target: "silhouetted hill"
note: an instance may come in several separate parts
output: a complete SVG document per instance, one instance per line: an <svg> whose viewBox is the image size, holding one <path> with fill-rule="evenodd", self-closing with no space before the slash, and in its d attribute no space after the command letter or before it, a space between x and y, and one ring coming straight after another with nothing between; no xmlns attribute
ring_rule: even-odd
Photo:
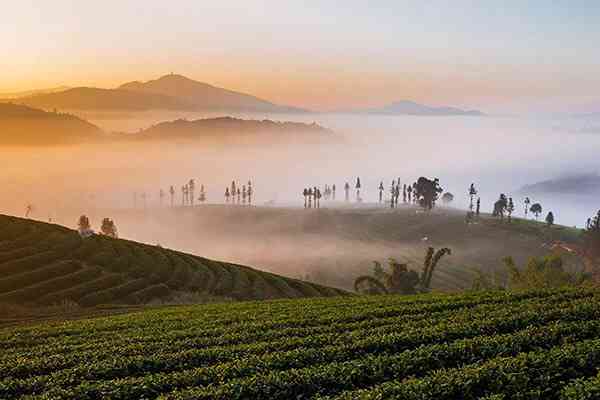
<svg viewBox="0 0 600 400"><path fill-rule="evenodd" d="M250 95L216 87L205 83L195 81L179 75L167 75L156 80L145 82L132 82L122 85L116 89L104 89L89 87L79 87L57 92L37 94L19 98L19 102L35 107L46 109L77 110L128 111L163 110L202 111L274 112L287 113L306 112L298 108L277 105Z"/></svg>
<svg viewBox="0 0 600 400"><path fill-rule="evenodd" d="M65 91L71 88L63 85L59 87L43 89L38 89L26 91L7 93L0 93L0 99L13 99L27 97L36 95L53 93Z"/></svg>
<svg viewBox="0 0 600 400"><path fill-rule="evenodd" d="M519 191L524 194L564 194L587 195L595 195L600 194L600 175L596 174L584 174L580 175L577 175L544 181L522 187Z"/></svg>
<svg viewBox="0 0 600 400"><path fill-rule="evenodd" d="M247 94L237 92L213 86L206 83L196 81L180 75L170 74L157 79L146 82L133 82L127 83L119 87L120 89L151 94L158 94L178 98L184 101L195 109L204 110L227 110L246 111L269 112L304 112L304 110L297 108L278 105Z"/></svg>
<svg viewBox="0 0 600 400"><path fill-rule="evenodd" d="M404 100L390 104L380 108L377 108L358 110L353 111L357 113L395 115L413 115L436 116L450 116L454 115L463 116L481 116L485 115L481 111L475 110L464 110L453 107L433 107L416 103L412 101L408 101Z"/></svg>
<svg viewBox="0 0 600 400"><path fill-rule="evenodd" d="M47 112L22 105L7 103L0 103L0 145L38 145L71 144L101 139L103 137L100 128L88 122L70 114Z"/></svg>
<svg viewBox="0 0 600 400"><path fill-rule="evenodd" d="M47 109L88 110L115 110L140 111L156 109L173 110L193 110L192 106L181 99L160 94L144 93L133 91L118 89L104 89L84 87L70 89L62 92L37 95L19 99L20 102L35 107Z"/></svg>
<svg viewBox="0 0 600 400"><path fill-rule="evenodd" d="M202 119L190 121L186 120L178 120L160 123L134 135L140 139L216 139L220 140L230 138L256 138L262 136L272 138L285 138L302 137L325 138L333 136L331 131L315 123L311 124L292 122L279 122L268 120L247 120L228 117L219 117L221 118Z"/></svg>

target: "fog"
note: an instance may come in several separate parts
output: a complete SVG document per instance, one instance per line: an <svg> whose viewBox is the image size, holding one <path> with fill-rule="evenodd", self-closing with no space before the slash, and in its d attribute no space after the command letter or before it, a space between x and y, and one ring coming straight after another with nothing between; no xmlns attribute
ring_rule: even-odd
<svg viewBox="0 0 600 400"><path fill-rule="evenodd" d="M314 144L291 143L227 145L155 142L140 144L89 145L46 148L0 148L2 162L0 212L22 216L30 203L33 207L32 218L52 221L74 227L77 215L113 216L124 237L177 247L206 256L239 262L255 261L267 266L286 265L286 275L300 276L310 269L298 267L308 263L299 257L292 263L292 254L308 254L315 246L321 249L310 256L312 265L328 258L328 264L344 263L353 251L387 259L385 248L396 246L382 242L359 243L337 231L328 233L329 243L321 243L317 232L311 238L302 225L288 226L285 239L273 242L274 235L267 241L245 229L246 237L232 236L229 242L212 241L209 247L197 245L199 240L219 231L219 222L212 220L210 226L198 223L198 234L188 228L184 233L174 228L178 217L152 219L153 210L159 207L159 189L167 190L171 184L176 188L175 204L181 204L180 187L192 178L207 190L207 203L224 203L224 190L234 179L242 184L252 180L256 205L302 207L304 187L336 184L338 200L343 197L343 185L347 180L352 186L359 175L363 186L361 193L365 203L376 202L379 182L383 180L387 193L392 179L400 178L403 183L411 183L421 176L438 177L444 189L455 194L454 208L467 208L467 187L475 181L482 198L482 211L491 213L493 202L501 192L515 197L518 215L522 213L522 196L516 192L521 186L567 174L600 172L600 134L593 133L600 120L573 118L455 117L370 116L321 114L297 115L236 115L240 117L316 122L335 131L341 138L338 143ZM554 211L557 223L581 226L600 206L598 199L584 196L549 197L531 199L542 202L545 212ZM198 114L141 113L134 115L82 115L106 130L134 132L160 121L182 117L189 119L210 116ZM135 218L143 209L143 223L137 223ZM269 231L276 232L278 222L273 220ZM413 246L406 254L419 258ZM295 233L305 235L294 244ZM251 258L247 249L256 249ZM223 238L228 234L222 232L216 237ZM340 206L329 202L326 207Z"/></svg>

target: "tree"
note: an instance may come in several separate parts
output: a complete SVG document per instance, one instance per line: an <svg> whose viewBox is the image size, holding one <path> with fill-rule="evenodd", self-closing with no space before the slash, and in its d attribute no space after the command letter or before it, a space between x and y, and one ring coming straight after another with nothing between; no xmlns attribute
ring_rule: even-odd
<svg viewBox="0 0 600 400"><path fill-rule="evenodd" d="M161 207L163 205L163 201L165 196L165 193L163 189L161 188L159 192L159 203Z"/></svg>
<svg viewBox="0 0 600 400"><path fill-rule="evenodd" d="M472 183L469 188L468 195L469 193L470 199L470 204L469 208L472 213L474 205L473 201L474 199L474 198L478 193L475 187L474 183Z"/></svg>
<svg viewBox="0 0 600 400"><path fill-rule="evenodd" d="M527 218L528 212L530 207L531 201L529 197L526 197L524 201L525 209L524 215L526 219Z"/></svg>
<svg viewBox="0 0 600 400"><path fill-rule="evenodd" d="M584 233L585 252L588 258L594 263L600 256L600 209L595 216L591 218L589 218L586 225L586 229Z"/></svg>
<svg viewBox="0 0 600 400"><path fill-rule="evenodd" d="M230 195L229 187L226 187L226 190L224 195L226 200L226 203L229 203Z"/></svg>
<svg viewBox="0 0 600 400"><path fill-rule="evenodd" d="M349 194L350 186L348 182L346 182L344 187L345 193L345 201L348 202L349 200Z"/></svg>
<svg viewBox="0 0 600 400"><path fill-rule="evenodd" d="M334 183L332 186L332 200L335 201L336 199L336 186Z"/></svg>
<svg viewBox="0 0 600 400"><path fill-rule="evenodd" d="M205 190L204 185L201 185L200 189L199 200L202 204L203 203L206 201L206 194Z"/></svg>
<svg viewBox="0 0 600 400"><path fill-rule="evenodd" d="M355 281L355 290L360 293L379 294L391 293L402 294L411 294L421 292L426 292L430 290L433 274L440 260L446 255L452 254L450 248L442 248L436 252L434 248L429 247L426 254L421 275L414 271L408 269L408 265L399 263L394 259L389 259L388 263L390 272L383 270L380 263L375 262L374 273L372 277L367 275L358 277Z"/></svg>
<svg viewBox="0 0 600 400"><path fill-rule="evenodd" d="M309 188L308 191L308 208L310 209L312 206L313 191L312 188Z"/></svg>
<svg viewBox="0 0 600 400"><path fill-rule="evenodd" d="M480 213L481 204L481 200L479 197L477 201L476 212L476 216L479 217Z"/></svg>
<svg viewBox="0 0 600 400"><path fill-rule="evenodd" d="M194 204L194 199L195 183L194 179L190 179L189 184L188 182L189 199L189 203L192 207Z"/></svg>
<svg viewBox="0 0 600 400"><path fill-rule="evenodd" d="M360 195L361 185L360 179L358 176L357 178L355 187L356 191L356 201L359 202L361 201Z"/></svg>
<svg viewBox="0 0 600 400"><path fill-rule="evenodd" d="M454 199L454 195L449 192L447 192L442 196L442 200L445 205L449 205Z"/></svg>
<svg viewBox="0 0 600 400"><path fill-rule="evenodd" d="M545 220L548 226L550 227L554 225L555 218L554 217L553 212L550 211L547 215Z"/></svg>
<svg viewBox="0 0 600 400"><path fill-rule="evenodd" d="M508 203L506 209L508 216L508 221L509 223L512 222L512 215L515 209L515 206L512 198L513 197L509 198Z"/></svg>
<svg viewBox="0 0 600 400"><path fill-rule="evenodd" d="M497 200L494 204L493 216L496 217L500 217L502 220L504 217L504 215L507 210L508 204L508 200L505 194L500 194L499 200Z"/></svg>
<svg viewBox="0 0 600 400"><path fill-rule="evenodd" d="M171 207L173 207L174 203L174 199L175 191L173 186L170 186L169 193L170 193L171 203Z"/></svg>
<svg viewBox="0 0 600 400"><path fill-rule="evenodd" d="M512 257L505 257L503 261L508 273L509 285L511 289L536 289L555 288L565 286L577 286L591 278L586 274L578 273L570 273L564 270L562 258L558 255L553 254L545 257L534 257L530 258L527 264L522 268L517 267Z"/></svg>
<svg viewBox="0 0 600 400"><path fill-rule="evenodd" d="M308 194L308 189L304 188L303 192L304 202L304 208L307 208L308 206L307 198Z"/></svg>
<svg viewBox="0 0 600 400"><path fill-rule="evenodd" d="M427 210L433 209L438 198L440 193L444 192L443 191L439 184L439 179L435 178L432 180L424 177L420 177L417 181L414 189L413 198L416 199L421 207Z"/></svg>
<svg viewBox="0 0 600 400"><path fill-rule="evenodd" d="M394 201L396 191L395 180L393 180L391 185L390 192L391 197L390 206L392 209L395 206Z"/></svg>
<svg viewBox="0 0 600 400"><path fill-rule="evenodd" d="M379 203L382 203L383 199L383 193L384 189L383 182L380 182L379 188Z"/></svg>
<svg viewBox="0 0 600 400"><path fill-rule="evenodd" d="M118 234L116 226L114 222L114 221L109 218L104 218L102 221L101 227L101 231L103 235L114 238L118 238Z"/></svg>
<svg viewBox="0 0 600 400"><path fill-rule="evenodd" d="M248 184L247 192L248 198L248 204L251 205L252 203L253 189L251 181L249 179Z"/></svg>
<svg viewBox="0 0 600 400"><path fill-rule="evenodd" d="M93 235L94 233L92 229L91 230L91 225L89 219L86 215L82 215L79 217L78 224L78 230L79 234L83 237L88 237Z"/></svg>
<svg viewBox="0 0 600 400"><path fill-rule="evenodd" d="M230 192L232 197L232 203L235 203L235 197L237 192L236 188L236 184L235 181L232 181L231 186Z"/></svg>
<svg viewBox="0 0 600 400"><path fill-rule="evenodd" d="M536 220L538 220L539 216L543 211L543 209L540 203L536 203L531 206L530 210L535 216Z"/></svg>

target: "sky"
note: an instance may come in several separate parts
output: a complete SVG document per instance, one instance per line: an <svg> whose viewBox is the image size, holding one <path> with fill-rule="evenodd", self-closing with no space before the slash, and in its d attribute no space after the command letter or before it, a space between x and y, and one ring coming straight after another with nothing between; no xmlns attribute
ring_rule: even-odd
<svg viewBox="0 0 600 400"><path fill-rule="evenodd" d="M380 0L365 1L197 0L105 0L101 2L64 0L4 0L0 17L0 93L60 86L94 86L110 88L131 80L149 80L173 72L219 86L252 94L278 103L320 110L331 110L380 105L399 100L408 99L434 105L451 105L498 113L577 112L600 111L600 23L600 1L422 1Z"/></svg>

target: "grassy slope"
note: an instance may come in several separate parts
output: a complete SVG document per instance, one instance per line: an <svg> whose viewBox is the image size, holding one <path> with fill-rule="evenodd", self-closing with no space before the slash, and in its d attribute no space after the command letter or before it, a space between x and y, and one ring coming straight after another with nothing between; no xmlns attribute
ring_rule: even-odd
<svg viewBox="0 0 600 400"><path fill-rule="evenodd" d="M370 206L362 208L323 208L319 210L307 210L295 208L239 207L208 205L191 208L183 207L130 211L104 211L94 216L94 221L106 215L113 216L126 236L153 243L159 242L194 253L250 265L259 265L277 273L297 277L309 273L310 281L351 290L355 277L371 271L373 260L384 262L390 257L410 262L410 267L420 271L426 247L430 245L437 247L447 246L453 250L452 256L444 258L434 277L433 285L436 289L453 291L471 287L474 268L489 271L495 268L502 269L502 257L513 256L518 263L524 263L528 257L546 254L551 240L578 241L579 230L558 226L549 229L542 223L515 219L511 225L484 215L477 224L465 225L465 212L440 208L431 213L423 213L412 207L401 207L395 210ZM74 214L64 221L77 219Z"/></svg>
<svg viewBox="0 0 600 400"><path fill-rule="evenodd" d="M20 395L43 395L47 398L80 399L106 398L233 399L365 398L440 399L522 398L538 399L596 398L559 396L585 384L598 390L597 366L600 362L600 293L594 289L560 290L517 293L499 292L456 295L388 296L357 296L217 304L156 309L126 315L13 328L0 330L0 398L15 398ZM506 397L484 397L496 394Z"/></svg>
<svg viewBox="0 0 600 400"><path fill-rule="evenodd" d="M220 298L247 299L294 298L299 297L340 295L342 291L262 272L245 266L220 262L140 243L97 235L83 240L76 232L65 227L0 215L0 303L47 305L69 300L86 307L102 304L138 304L160 299L168 299L181 292L195 292L207 296Z"/></svg>

